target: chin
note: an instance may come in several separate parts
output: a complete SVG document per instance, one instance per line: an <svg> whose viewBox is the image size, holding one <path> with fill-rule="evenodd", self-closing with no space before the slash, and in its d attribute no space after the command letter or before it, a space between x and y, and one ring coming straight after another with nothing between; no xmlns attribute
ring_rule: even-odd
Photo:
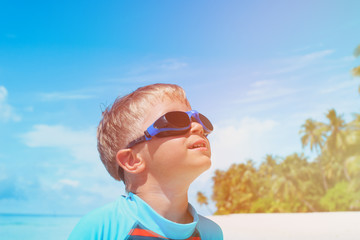
<svg viewBox="0 0 360 240"><path fill-rule="evenodd" d="M198 170L199 168L199 175L201 174L207 170L211 167L211 158L209 157L205 157L205 156L200 159L196 159L199 160L195 162L199 163L195 166Z"/></svg>

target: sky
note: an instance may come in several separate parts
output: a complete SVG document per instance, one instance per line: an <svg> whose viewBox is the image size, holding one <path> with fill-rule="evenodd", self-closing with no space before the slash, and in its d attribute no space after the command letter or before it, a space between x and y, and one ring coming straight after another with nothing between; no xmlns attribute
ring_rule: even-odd
<svg viewBox="0 0 360 240"><path fill-rule="evenodd" d="M352 119L353 113L359 113L360 99L358 91L360 79L352 77L351 68L360 65L360 59L353 56L354 49L360 44L360 1L309 1L261 1L204 1L163 1L159 0L135 1L5 1L0 2L0 213L59 214L83 214L118 198L124 191L123 185L111 178L100 161L96 148L96 129L101 117L101 112L117 98L145 85L155 83L174 83L183 87L193 108L208 116L216 129L209 137L212 148L212 167L193 183L189 191L189 201L204 215L212 213L196 203L196 192L201 191L211 197L212 177L216 169L225 170L233 163L244 163L251 158L258 166L267 154L281 157L302 152L311 159L313 154L301 146L299 131L307 118L326 122L325 113L333 108L348 121ZM210 209L216 210L212 202Z"/></svg>

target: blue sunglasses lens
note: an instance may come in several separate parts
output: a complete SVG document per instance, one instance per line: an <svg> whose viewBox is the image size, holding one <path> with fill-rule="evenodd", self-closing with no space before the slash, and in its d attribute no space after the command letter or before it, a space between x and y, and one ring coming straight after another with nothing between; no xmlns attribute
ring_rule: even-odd
<svg viewBox="0 0 360 240"><path fill-rule="evenodd" d="M190 128L191 122L190 118L188 114L190 112L173 111L175 112L169 112L164 115L160 118L153 124L154 128L158 129L162 129L164 130L155 135L158 137L164 137L185 134ZM213 129L213 125L211 124L210 120L203 115L197 112L194 112L191 118L196 121L203 125L204 129L206 133L210 133Z"/></svg>
<svg viewBox="0 0 360 240"><path fill-rule="evenodd" d="M160 137L164 137L177 135L181 135L187 132L190 127L190 120L188 116L185 112L175 111L173 112L169 112L164 115L156 121L153 125L155 128L160 129L164 129L165 131L160 132L155 136ZM183 129L181 130L178 129Z"/></svg>
<svg viewBox="0 0 360 240"><path fill-rule="evenodd" d="M202 123L209 131L213 131L213 126L209 119L200 113L199 114L199 118Z"/></svg>
<svg viewBox="0 0 360 240"><path fill-rule="evenodd" d="M188 127L190 124L190 120L188 116L185 112L176 111L174 112L170 112L164 115L165 118L170 126L168 127L174 127L181 128Z"/></svg>

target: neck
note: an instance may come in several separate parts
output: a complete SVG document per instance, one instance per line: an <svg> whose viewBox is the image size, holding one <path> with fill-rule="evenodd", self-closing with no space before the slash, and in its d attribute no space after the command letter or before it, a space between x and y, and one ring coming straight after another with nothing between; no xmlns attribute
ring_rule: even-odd
<svg viewBox="0 0 360 240"><path fill-rule="evenodd" d="M193 217L191 215L188 210L188 199L187 192L188 188L184 188L182 191L176 190L173 188L165 188L154 185L150 187L143 186L139 187L133 192L148 204L159 214L165 218L171 221L184 224L186 223L190 223L193 221Z"/></svg>

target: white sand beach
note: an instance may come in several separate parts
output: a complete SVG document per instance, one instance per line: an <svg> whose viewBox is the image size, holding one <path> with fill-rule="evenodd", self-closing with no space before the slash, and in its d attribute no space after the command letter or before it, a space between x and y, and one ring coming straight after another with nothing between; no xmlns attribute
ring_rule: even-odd
<svg viewBox="0 0 360 240"><path fill-rule="evenodd" d="M223 231L225 240L303 240L307 239L324 240L360 240L360 212L328 212L326 213L294 213L264 214L236 214L208 217L220 225Z"/></svg>

